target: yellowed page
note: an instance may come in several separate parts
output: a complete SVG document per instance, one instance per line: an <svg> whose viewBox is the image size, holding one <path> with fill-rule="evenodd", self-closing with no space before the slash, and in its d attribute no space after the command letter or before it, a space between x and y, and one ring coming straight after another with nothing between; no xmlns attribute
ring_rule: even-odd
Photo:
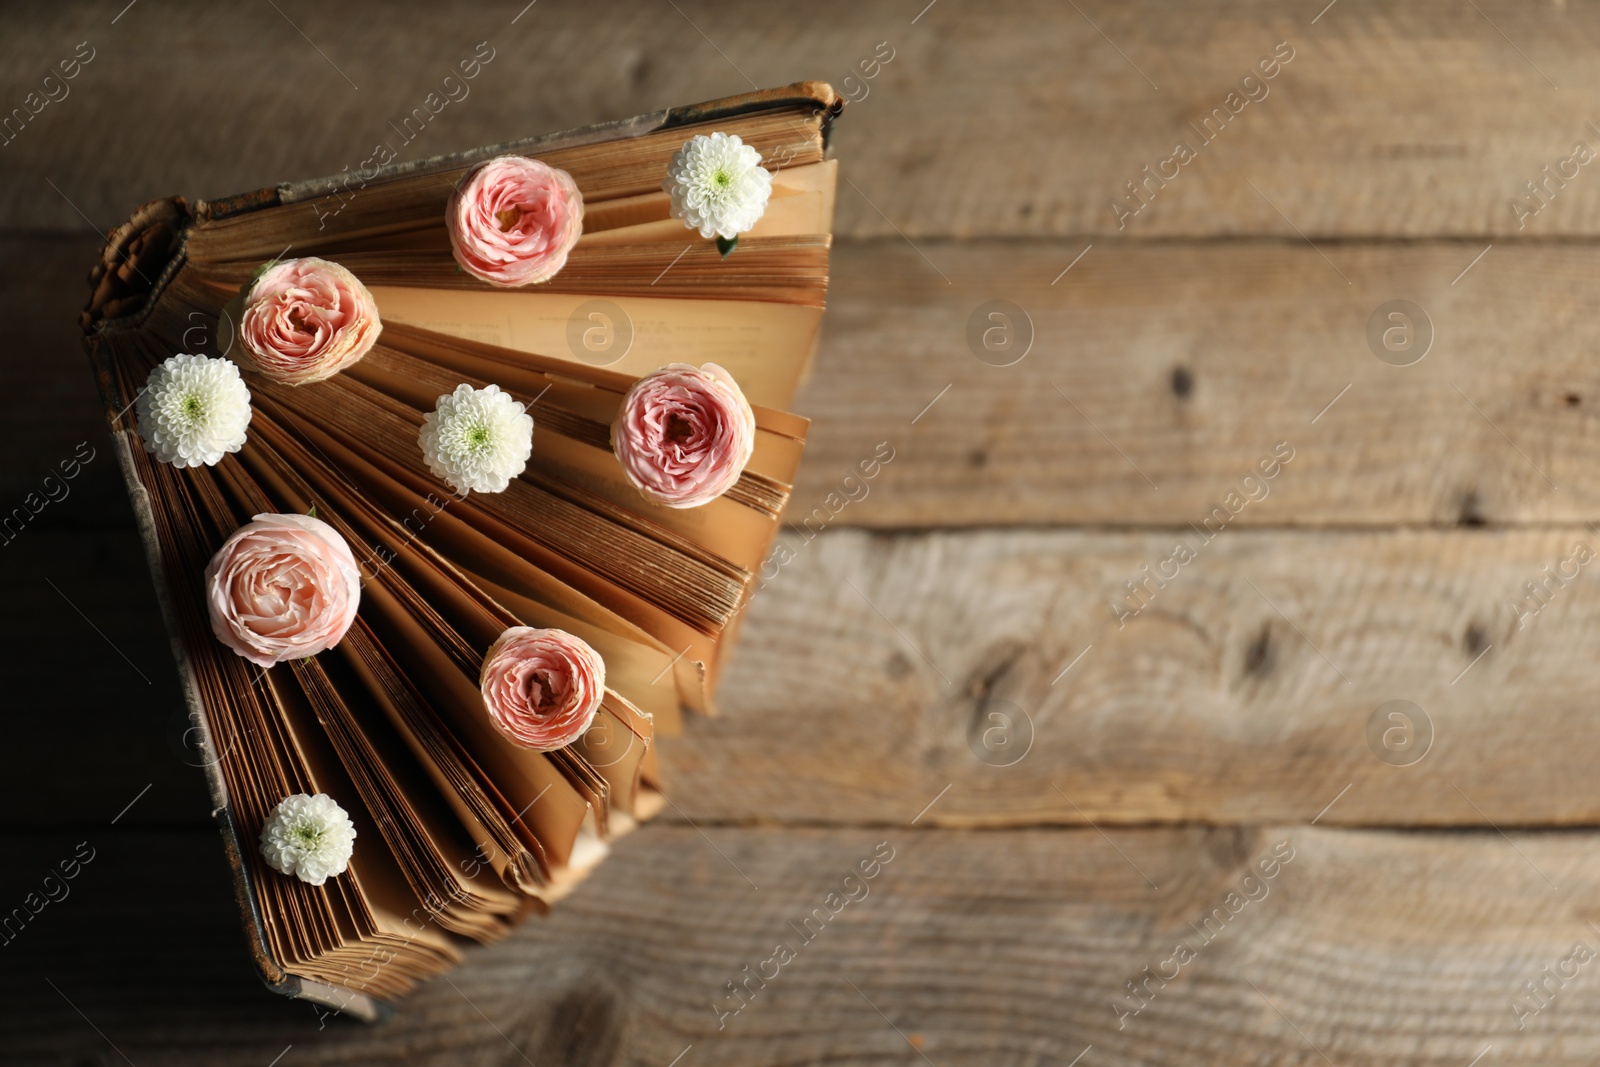
<svg viewBox="0 0 1600 1067"><path fill-rule="evenodd" d="M757 237L831 233L837 171L837 161L826 161L775 171L768 208L748 235ZM579 242L579 247L675 240L685 243L707 240L670 215L670 197L664 191L595 204L585 219L585 231Z"/></svg>
<svg viewBox="0 0 1600 1067"><path fill-rule="evenodd" d="M409 324L451 336L606 369L637 378L673 362L721 364L734 376L752 404L788 409L821 322L822 309L787 304L620 296L600 298L585 295L520 290L503 292L376 286L371 288L383 321Z"/></svg>

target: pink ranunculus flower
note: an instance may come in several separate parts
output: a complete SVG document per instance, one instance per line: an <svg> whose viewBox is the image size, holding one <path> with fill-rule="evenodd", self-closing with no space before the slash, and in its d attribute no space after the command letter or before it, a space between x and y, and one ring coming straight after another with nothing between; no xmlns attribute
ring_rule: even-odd
<svg viewBox="0 0 1600 1067"><path fill-rule="evenodd" d="M605 662L587 642L565 631L518 626L507 629L490 648L481 667L480 687L491 721L518 746L544 752L563 748L579 738L588 728L602 702L605 686Z"/></svg>
<svg viewBox="0 0 1600 1067"><path fill-rule="evenodd" d="M382 328L376 303L364 285L345 267L316 257L280 261L264 271L246 293L239 335L255 369L272 380L287 385L301 385L326 379L363 357L375 344Z"/></svg>
<svg viewBox="0 0 1600 1067"><path fill-rule="evenodd" d="M241 656L263 667L314 655L338 644L356 618L360 595L360 572L346 540L330 524L302 514L261 514L232 534L211 560L205 571L211 625L216 637Z"/></svg>
<svg viewBox="0 0 1600 1067"><path fill-rule="evenodd" d="M546 281L560 271L581 234L584 208L582 195L570 174L539 161L519 156L502 156L484 163L474 170L451 198L445 216L454 258L466 272L497 286L512 287Z"/></svg>
<svg viewBox="0 0 1600 1067"><path fill-rule="evenodd" d="M640 379L627 394L612 430L612 447L629 480L650 500L674 508L692 508L716 499L735 484L753 451L756 427L754 413L734 378L718 364L708 363L699 368L686 364L670 364Z"/></svg>

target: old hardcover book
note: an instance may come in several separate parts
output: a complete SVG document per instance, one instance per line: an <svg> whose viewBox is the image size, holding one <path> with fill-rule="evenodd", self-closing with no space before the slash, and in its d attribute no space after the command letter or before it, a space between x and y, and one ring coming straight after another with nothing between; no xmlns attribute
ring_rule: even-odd
<svg viewBox="0 0 1600 1067"><path fill-rule="evenodd" d="M115 231L91 274L92 295L81 324L161 601L253 957L269 988L373 1020L416 983L459 962L465 942L489 942L569 892L609 845L663 806L654 739L677 728L681 708L710 713L718 674L781 519L804 444L807 421L785 410L808 368L826 296L836 167L825 151L841 101L827 84L803 83L547 136L210 201L156 200ZM372 291L385 325L375 349L340 374L310 386L282 387L246 369L253 410L247 445L211 467L172 468L145 453L132 409L152 368L176 352L228 356L238 319L230 305L263 261L309 255L343 263ZM234 654L211 634L202 577L207 561L232 531L260 512L312 512L343 535L361 565L360 615L337 647L265 670ZM738 379L757 416L755 449L733 489L705 506L680 510L651 504L624 479L610 450L609 429L629 385L668 362L719 362ZM584 230L564 269L546 284L498 290L455 268L443 220L448 197L475 164L508 153L536 158L572 174L585 200ZM558 627L584 638L606 661L606 694L591 727L575 744L548 754L512 746L487 720L477 685L484 651L506 627ZM536 424L532 459L505 493L456 494L431 473L417 446L418 428L437 398L461 384L495 384L526 405ZM661 184L671 157L695 133L733 133L758 149L774 181L768 210L729 256L672 217ZM268 868L256 844L264 822L282 796L322 792L339 799L359 834L347 873L313 886Z"/></svg>

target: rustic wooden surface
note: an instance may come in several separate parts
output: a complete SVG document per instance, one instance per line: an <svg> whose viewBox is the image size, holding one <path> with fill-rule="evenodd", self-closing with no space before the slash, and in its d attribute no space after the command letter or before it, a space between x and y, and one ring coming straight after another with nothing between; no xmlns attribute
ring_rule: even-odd
<svg viewBox="0 0 1600 1067"><path fill-rule="evenodd" d="M46 868L86 840L97 850L67 899L49 906L10 946L0 984L9 1006L0 1023L9 1062L63 1064L311 1064L432 1063L509 1065L679 1064L1068 1064L1074 1059L1107 1067L1199 1063L1461 1067L1490 1047L1483 1062L1586 1066L1600 1057L1599 1001L1589 960L1536 1012L1518 1016L1509 998L1575 950L1600 946L1593 900L1600 887L1592 836L1476 833L1419 834L1297 826L1094 830L925 831L900 822L871 828L762 830L662 825L623 841L582 894L413 996L395 1021L370 1029L263 993L246 965L212 836L195 829L6 833L5 892L20 897ZM832 919L795 932L854 865L886 843L893 857ZM741 1009L726 989L771 956L781 941L795 954ZM1180 941L1195 954L1175 972L1170 961ZM1264 880L1259 864L1273 855L1291 857ZM1144 1007L1125 988L1149 980ZM63 958L63 946L94 947Z"/></svg>
<svg viewBox="0 0 1600 1067"><path fill-rule="evenodd" d="M1600 441L1600 383L1593 370L1592 290L1600 259L1591 244L1498 244L1452 287L1452 283L1489 242L1330 243L1326 259L1302 241L1097 242L1057 284L1050 284L1091 241L917 242L951 280L948 287L904 241L840 248L825 345L805 406L816 422L795 514L814 508L849 466L887 438L898 456L867 499L848 508L847 522L880 527L1053 523L1178 527L1199 521L1281 441L1294 447L1295 459L1231 525L1343 526L1588 521L1600 511L1600 469L1591 460ZM1400 368L1377 361L1366 343L1367 321L1378 305L1407 298L1427 311L1435 332L1432 350L1418 364ZM973 311L990 299L1009 299L1032 320L1034 347L1013 366L993 366L974 358L964 338Z"/></svg>
<svg viewBox="0 0 1600 1067"><path fill-rule="evenodd" d="M84 224L48 179L101 227L121 221L133 203L178 191L209 197L358 166L383 137L412 158L802 79L825 78L858 101L837 142L855 187L841 189L837 233L850 236L1182 236L1477 237L1600 233L1600 182L1584 168L1523 231L1505 202L1593 133L1600 78L1587 44L1600 34L1600 11L1580 3L1341 0L1312 25L1327 0L1054 4L1005 0L980 5L860 3L838 0L795 5L627 2L472 5L461 0L401 8L375 3L185 4L114 10L27 0L7 5L15 30L1 44L10 107L85 39L96 52L64 98L4 150L13 180L0 195L0 219L9 227L55 231ZM1281 40L1295 51L1259 102L1249 103L1122 232L1108 203L1147 164L1153 167ZM406 146L392 129L482 40L496 51L464 99L449 104ZM892 59L871 82L858 79L881 42Z"/></svg>
<svg viewBox="0 0 1600 1067"><path fill-rule="evenodd" d="M0 908L16 907L83 840L97 858L0 953L2 1059L29 1064L1028 1064L1590 1064L1600 1058L1593 965L1561 962L1600 943L1595 655L1600 619L1589 566L1559 584L1544 576L1600 537L1592 283L1600 266L1600 183L1585 166L1519 227L1508 201L1581 142L1599 144L1594 6L1513 2L958 3L771 5L679 4L178 5L12 5L0 45L0 112L88 39L96 58L0 155L0 309L10 342L0 366L0 508L14 507L84 440L98 456L0 555L11 740L0 755ZM755 599L721 694L723 718L696 721L661 754L677 809L623 842L580 893L410 999L395 1022L371 1029L266 995L251 976L200 774L184 745L176 682L74 324L97 235L151 196L223 194L352 166L483 40L497 50L479 78L401 153L402 160L814 76L858 98L837 129L842 170L833 294L815 375L798 403L815 425L791 519L827 515L784 534L794 556ZM1122 231L1108 202L1284 39L1296 56ZM721 1030L712 1005L881 840L897 850L879 879ZM1295 458L1134 615L1118 620L1128 581L1141 582L1282 441ZM1296 857L1133 1017L1126 983L1160 966L1283 840ZM1367 348L1368 317L1393 298L1424 307L1436 340L1418 365L1386 366ZM1026 311L1034 346L1010 367L980 362L965 338L970 317L992 299ZM1417 762L1369 740L1369 720L1390 699L1422 708L1433 740ZM884 440L896 451L863 500L826 512L844 471ZM882 41L895 56L871 82L843 81Z"/></svg>

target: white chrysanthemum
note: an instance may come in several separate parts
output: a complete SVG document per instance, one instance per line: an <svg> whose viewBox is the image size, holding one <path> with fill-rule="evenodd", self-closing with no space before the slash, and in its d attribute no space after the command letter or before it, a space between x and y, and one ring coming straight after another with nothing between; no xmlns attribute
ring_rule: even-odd
<svg viewBox="0 0 1600 1067"><path fill-rule="evenodd" d="M463 383L450 394L439 397L435 411L426 416L418 438L430 469L458 491L501 492L523 471L531 454L534 423L522 404L492 384L480 390Z"/></svg>
<svg viewBox="0 0 1600 1067"><path fill-rule="evenodd" d="M295 876L312 885L321 885L330 877L342 874L347 868L357 834L345 810L327 795L319 793L315 795L297 794L281 801L267 821L260 835L261 850L269 865L283 874Z"/></svg>
<svg viewBox="0 0 1600 1067"><path fill-rule="evenodd" d="M760 166L760 153L737 136L718 132L693 137L673 156L663 188L671 197L671 215L706 237L718 236L729 241L753 227L763 214L769 200L772 181L770 173Z"/></svg>
<svg viewBox="0 0 1600 1067"><path fill-rule="evenodd" d="M238 452L245 441L252 414L250 394L235 364L226 359L178 353L153 370L137 402L138 429L147 451L154 453L158 461L184 467L216 464L226 453Z"/></svg>

